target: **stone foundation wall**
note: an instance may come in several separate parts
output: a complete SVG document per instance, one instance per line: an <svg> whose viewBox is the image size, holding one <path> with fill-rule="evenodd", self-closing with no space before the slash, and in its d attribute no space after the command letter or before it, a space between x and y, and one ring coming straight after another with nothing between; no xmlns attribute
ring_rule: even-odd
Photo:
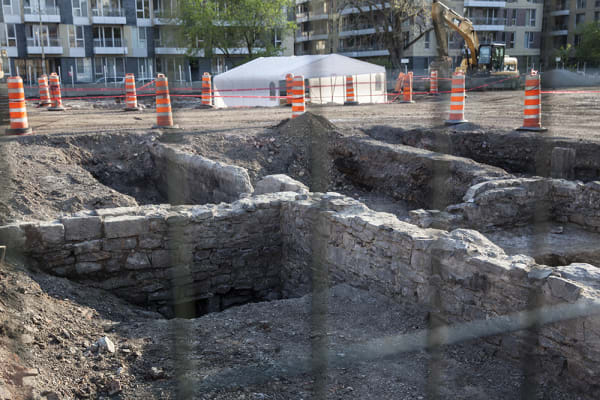
<svg viewBox="0 0 600 400"><path fill-rule="evenodd" d="M509 227L523 225L534 222L556 221L562 223L571 222L591 231L600 232L600 182L592 181L585 184L566 180L541 178L523 178L517 179L499 180L481 183L470 188L464 198L462 203L448 207L447 212L459 217L452 222L456 225L462 225L483 230L496 227ZM445 219L450 215L446 213L438 216Z"/></svg>
<svg viewBox="0 0 600 400"><path fill-rule="evenodd" d="M149 148L156 166L155 182L162 195L168 199L170 204L200 204L226 202L231 202L239 199L241 194L254 192L247 170L241 167L225 164L196 155L184 152L160 143L153 143Z"/></svg>
<svg viewBox="0 0 600 400"><path fill-rule="evenodd" d="M366 132L372 137L391 142L469 158L481 163L497 166L513 173L521 173L549 177L557 177L552 175L553 151L557 148L566 148L573 149L575 156L565 178L587 181L598 180L600 176L600 143L575 139L551 137L540 135L536 133L514 132L502 134L464 129L447 131L408 130L383 126L378 126Z"/></svg>
<svg viewBox="0 0 600 400"><path fill-rule="evenodd" d="M173 314L173 304L196 303L207 311L218 311L232 304L280 297L280 273L282 257L282 240L280 232L280 203L286 197L265 195L252 200L241 200L234 205L180 206L152 206L98 210L86 215L64 218L58 221L14 224L0 227L0 243L7 243L11 250L19 249L42 269L53 274L65 276L89 285L109 290L133 303L147 306L168 316Z"/></svg>
<svg viewBox="0 0 600 400"><path fill-rule="evenodd" d="M373 140L357 138L345 138L338 143L332 152L335 166L357 185L369 188L374 188L378 191L389 194L395 198L405 200L426 208L441 208L461 201L468 188L475 184L495 179L505 179L513 176L498 168L478 163L471 160L401 145L388 144Z"/></svg>
<svg viewBox="0 0 600 400"><path fill-rule="evenodd" d="M383 292L393 298L426 305L438 323L457 323L505 316L542 305L591 303L599 309L600 275L595 267L583 263L550 269L536 265L533 259L524 255L510 256L476 231L461 229L450 231L422 228L400 221L391 214L374 212L359 202L334 193L318 194L279 193L247 198L230 205L208 206L168 206L99 210L92 214L66 218L60 221L16 224L0 227L0 244L7 243L11 250L20 249L47 271L110 290L129 300L158 309L168 315L174 304L190 304L205 311L215 311L239 302L304 294L316 287L342 282ZM523 331L486 337L501 353L520 358L526 349L533 349L548 376L559 380L572 379L592 396L597 396L600 358L600 318L595 315L544 325L535 336L535 342Z"/></svg>
<svg viewBox="0 0 600 400"><path fill-rule="evenodd" d="M597 268L585 263L552 269L537 266L532 258L522 255L510 256L476 231L460 229L449 232L433 229L424 229L398 220L391 214L373 212L358 202L332 194L321 197L283 203L282 228L284 239L283 287L286 294L299 294L311 288L311 277L326 276L330 283L347 282L353 285L379 290L393 297L429 306L437 320L446 323L487 319L522 311L542 305L592 301L598 306L600 279ZM600 359L600 317L592 316L543 326L537 337L538 343L534 350L551 377L558 379L564 374L587 390L594 390L600 371L597 366ZM504 354L519 358L530 348L523 343L529 339L525 331L488 337L488 341ZM328 271L328 275L318 273L324 269Z"/></svg>

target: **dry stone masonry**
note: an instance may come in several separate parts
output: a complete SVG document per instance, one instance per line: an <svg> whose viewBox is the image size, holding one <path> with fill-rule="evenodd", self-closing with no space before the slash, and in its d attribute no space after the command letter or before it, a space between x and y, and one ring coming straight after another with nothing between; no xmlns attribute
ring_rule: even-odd
<svg viewBox="0 0 600 400"><path fill-rule="evenodd" d="M315 278L328 280L328 284L344 282L377 290L395 298L428 305L439 320L449 323L486 319L526 310L533 306L582 303L598 306L600 276L594 266L579 263L555 268L537 265L533 259L524 255L510 256L476 231L460 229L450 231L423 228L399 220L391 214L374 212L359 202L335 193L324 194L283 192L245 198L232 204L193 206L154 206L100 210L49 222L11 224L0 228L0 243L7 244L13 253L19 251L46 271L109 290L124 298L170 315L181 305L192 306L199 313L219 310L242 302L300 295L310 290ZM539 342L535 349L551 375L567 377L588 390L596 388L600 358L600 319L594 315L543 326L539 332ZM526 338L521 332L486 338L505 354L521 358L522 343Z"/></svg>

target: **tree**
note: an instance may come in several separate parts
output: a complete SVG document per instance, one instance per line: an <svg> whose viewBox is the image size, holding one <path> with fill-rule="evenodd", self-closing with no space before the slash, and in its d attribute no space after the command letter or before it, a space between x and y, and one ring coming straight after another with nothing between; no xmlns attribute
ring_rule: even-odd
<svg viewBox="0 0 600 400"><path fill-rule="evenodd" d="M210 57L214 49L218 49L228 60L234 55L242 54L237 49L242 48L246 49L248 59L264 56L278 55L282 50L274 44L274 35L281 37L291 31L294 27L293 21L288 23L286 9L293 6L292 0L181 0L178 13L178 19L180 23L180 39L185 41L189 55L197 55L199 49L203 49L206 57Z"/></svg>
<svg viewBox="0 0 600 400"><path fill-rule="evenodd" d="M580 40L577 46L576 45L575 55L578 60L591 63L596 65L600 63L600 23L596 22L592 22L584 25L580 32Z"/></svg>
<svg viewBox="0 0 600 400"><path fill-rule="evenodd" d="M573 49L571 45L572 44L566 44L566 46L562 46L558 49L555 50L555 57L556 57L560 58L560 62L561 62L568 65L570 59L572 55L572 51Z"/></svg>
<svg viewBox="0 0 600 400"><path fill-rule="evenodd" d="M360 29L365 26L373 27L375 31L372 35L373 43L388 50L391 64L396 68L400 67L403 53L428 32L432 30L431 23L431 4L423 0L338 0L338 12L344 9L351 8L360 9L360 13L347 14L341 24L344 30Z"/></svg>

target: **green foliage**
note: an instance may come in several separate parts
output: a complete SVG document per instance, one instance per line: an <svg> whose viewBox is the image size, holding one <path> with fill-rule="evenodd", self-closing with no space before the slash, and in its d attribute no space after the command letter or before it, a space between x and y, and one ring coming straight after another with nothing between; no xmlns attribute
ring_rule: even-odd
<svg viewBox="0 0 600 400"><path fill-rule="evenodd" d="M559 57L561 60L560 62L567 64L572 55L573 48L571 44L567 44L566 46L562 46L558 49L555 50L555 57Z"/></svg>
<svg viewBox="0 0 600 400"><path fill-rule="evenodd" d="M247 58L253 58L280 54L281 49L274 45L273 40L276 31L280 38L294 29L294 24L287 21L286 7L292 7L295 3L291 0L181 0L179 7L178 17L180 24L180 39L185 41L188 54L192 56L198 55L198 49L203 49L206 57L211 57L213 49L217 49L228 58L236 54L233 49L245 48L248 53Z"/></svg>
<svg viewBox="0 0 600 400"><path fill-rule="evenodd" d="M580 42L575 49L575 55L578 60L596 64L600 63L600 23L596 22L592 22L584 25L580 32L581 32L581 38Z"/></svg>

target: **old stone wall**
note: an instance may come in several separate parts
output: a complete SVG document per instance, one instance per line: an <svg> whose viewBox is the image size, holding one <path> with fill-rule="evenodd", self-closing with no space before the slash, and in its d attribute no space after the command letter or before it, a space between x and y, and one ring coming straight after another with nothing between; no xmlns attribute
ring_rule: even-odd
<svg viewBox="0 0 600 400"><path fill-rule="evenodd" d="M536 133L517 132L503 133L496 133L480 130L467 129L431 131L425 130L407 130L385 126L378 126L366 131L371 137L389 142L422 148L429 150L470 158L478 162L499 167L513 173L524 173L541 176L550 177L552 172L553 152L555 148L568 148L573 150L575 154L574 161L569 171L565 171L570 179L577 179L585 182L600 179L600 143L576 139L543 136Z"/></svg>
<svg viewBox="0 0 600 400"><path fill-rule="evenodd" d="M19 249L42 269L54 274L71 278L87 284L109 290L134 303L148 306L171 316L174 304L193 304L200 311L218 311L232 304L280 297L280 281L279 276L282 257L282 241L280 231L280 203L287 197L266 195L252 200L241 200L234 205L180 206L153 206L106 209L50 222L12 224L0 228L0 243L6 243L11 250Z"/></svg>
<svg viewBox="0 0 600 400"><path fill-rule="evenodd" d="M214 311L242 302L303 294L314 288L341 282L381 291L393 298L426 305L437 322L454 324L474 320L482 321L542 306L588 302L598 308L600 277L595 267L585 264L549 268L536 265L533 259L524 255L510 256L476 231L461 229L449 231L422 228L399 220L391 214L374 212L359 202L334 193L279 193L246 198L230 205L140 207L103 210L50 222L12 224L0 228L0 242L13 250L20 249L47 271L110 290L127 299L170 314L176 304L195 307L199 312ZM600 374L600 317L593 315L547 324L537 330L534 341L523 331L490 336L486 339L503 353L520 359L526 349L532 349L550 376L571 378L594 396Z"/></svg>
<svg viewBox="0 0 600 400"><path fill-rule="evenodd" d="M448 207L448 213L440 214L439 218L447 218L449 214L460 217L453 220L454 224L485 230L489 228L518 226L534 222L556 221L562 223L571 222L591 231L600 232L600 182L594 181L586 183L556 179L538 178L507 179L485 182L472 186L467 192L462 203Z"/></svg>
<svg viewBox="0 0 600 400"><path fill-rule="evenodd" d="M513 177L502 169L478 163L468 159L429 151L408 146L388 144L374 140L352 137L340 140L332 151L335 166L357 185L373 189L426 208L442 208L448 205L460 202L469 187L480 182Z"/></svg>
<svg viewBox="0 0 600 400"><path fill-rule="evenodd" d="M200 204L226 202L231 202L239 199L241 194L254 192L247 170L241 167L225 164L196 155L184 152L167 145L159 143L153 143L149 148L156 166L154 177L157 187L170 204Z"/></svg>
<svg viewBox="0 0 600 400"><path fill-rule="evenodd" d="M449 232L433 229L423 229L396 219L393 215L370 211L358 202L332 194L328 194L319 198L309 197L300 201L282 203L282 225L284 256L282 285L286 294L299 294L311 288L311 278L328 279L329 284L342 281L358 286L379 290L393 297L428 305L438 321L453 323L464 321L483 320L530 309L539 306L597 299L600 280L597 268L587 264L579 264L553 269L537 266L532 258L522 255L510 256L476 231L460 229ZM600 361L600 329L600 318L593 316L544 326L539 332L534 350L544 363L544 369L552 376L567 375L591 391L600 374L596 364ZM524 331L492 337L487 339L504 354L519 358L528 347L523 344L529 338ZM325 268L329 274L318 273Z"/></svg>

